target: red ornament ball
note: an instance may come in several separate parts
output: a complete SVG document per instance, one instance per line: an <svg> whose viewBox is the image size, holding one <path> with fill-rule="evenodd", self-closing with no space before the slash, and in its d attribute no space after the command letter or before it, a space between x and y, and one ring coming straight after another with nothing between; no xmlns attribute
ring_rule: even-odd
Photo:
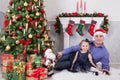
<svg viewBox="0 0 120 80"><path fill-rule="evenodd" d="M11 1L10 0L9 5L12 6L13 2Z"/></svg>
<svg viewBox="0 0 120 80"><path fill-rule="evenodd" d="M23 17L19 14L18 14L17 19L21 20L20 19Z"/></svg>
<svg viewBox="0 0 120 80"><path fill-rule="evenodd" d="M10 30L6 29L5 32L8 33L9 31Z"/></svg>
<svg viewBox="0 0 120 80"><path fill-rule="evenodd" d="M19 26L19 30L22 30L23 28L23 26Z"/></svg>
<svg viewBox="0 0 120 80"><path fill-rule="evenodd" d="M33 8L29 7L27 8L28 12L31 12L33 10L31 9Z"/></svg>
<svg viewBox="0 0 120 80"><path fill-rule="evenodd" d="M22 8L19 4L18 9L19 10L23 9Z"/></svg>
<svg viewBox="0 0 120 80"><path fill-rule="evenodd" d="M36 37L39 38L40 38L40 34L36 34Z"/></svg>
<svg viewBox="0 0 120 80"><path fill-rule="evenodd" d="M34 48L33 52L34 50L34 53L38 53L38 49Z"/></svg>

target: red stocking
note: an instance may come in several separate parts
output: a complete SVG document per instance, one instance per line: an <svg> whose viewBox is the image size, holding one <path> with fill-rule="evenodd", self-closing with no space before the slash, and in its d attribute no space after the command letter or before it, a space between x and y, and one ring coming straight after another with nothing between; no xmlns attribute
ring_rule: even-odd
<svg viewBox="0 0 120 80"><path fill-rule="evenodd" d="M74 33L72 33L72 29L74 25L74 21L72 21L70 20L68 25L66 29L66 31L70 36Z"/></svg>
<svg viewBox="0 0 120 80"><path fill-rule="evenodd" d="M90 26L89 30L88 30L91 36L93 36L96 23L98 22L93 20L92 19Z"/></svg>

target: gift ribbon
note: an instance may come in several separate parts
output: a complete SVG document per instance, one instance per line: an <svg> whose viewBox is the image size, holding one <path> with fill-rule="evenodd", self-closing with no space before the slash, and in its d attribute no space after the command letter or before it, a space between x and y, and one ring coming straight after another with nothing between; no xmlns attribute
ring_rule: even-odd
<svg viewBox="0 0 120 80"><path fill-rule="evenodd" d="M40 68L36 68L38 69L34 71L33 74L29 75L26 76L29 77L33 77L38 79L39 80L40 80L40 77L43 77L47 75L47 73L44 73L45 69L46 68L38 67Z"/></svg>
<svg viewBox="0 0 120 80"><path fill-rule="evenodd" d="M19 80L22 80L22 75L25 71L25 63L23 62L15 62L15 66L12 68L16 71L15 72L19 74Z"/></svg>

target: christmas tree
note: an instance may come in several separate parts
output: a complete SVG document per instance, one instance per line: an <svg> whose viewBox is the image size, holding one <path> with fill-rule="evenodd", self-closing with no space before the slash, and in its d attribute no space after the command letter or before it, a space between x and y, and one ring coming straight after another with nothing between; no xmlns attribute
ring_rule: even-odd
<svg viewBox="0 0 120 80"><path fill-rule="evenodd" d="M36 53L42 55L43 55L44 52L46 48L51 48L53 45L53 41L51 41L49 36L48 34L47 25L47 21L45 11L44 1L42 0L10 0L6 16L5 15L4 28L3 33L1 33L0 47L2 52L6 53L15 54L13 55L20 54L20 53L25 55L25 54L30 52L31 53Z"/></svg>

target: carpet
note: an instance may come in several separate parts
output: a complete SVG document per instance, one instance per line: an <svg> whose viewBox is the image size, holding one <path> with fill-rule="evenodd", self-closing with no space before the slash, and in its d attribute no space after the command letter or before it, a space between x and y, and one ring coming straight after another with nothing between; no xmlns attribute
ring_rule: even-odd
<svg viewBox="0 0 120 80"><path fill-rule="evenodd" d="M66 70L64 70L56 72L55 73L52 77L47 80L120 80L120 69L111 68L111 72L110 70L111 75L107 75L102 73L103 72L99 72L99 75L97 76L93 74L93 72L84 73L80 72L76 73L72 73Z"/></svg>

